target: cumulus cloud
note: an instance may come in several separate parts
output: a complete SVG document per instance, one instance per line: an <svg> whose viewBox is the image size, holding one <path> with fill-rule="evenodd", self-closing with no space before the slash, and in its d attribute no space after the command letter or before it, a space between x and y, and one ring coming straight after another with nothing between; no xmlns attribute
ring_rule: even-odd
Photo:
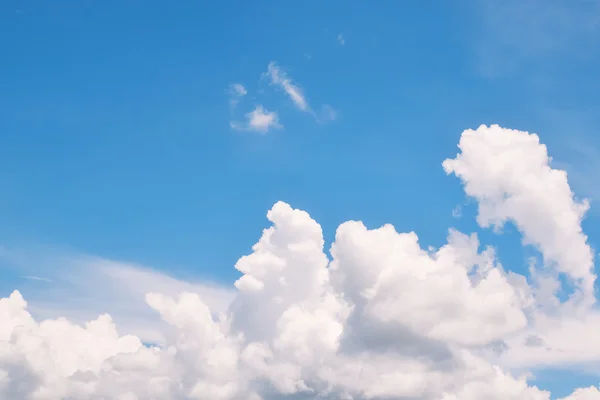
<svg viewBox="0 0 600 400"><path fill-rule="evenodd" d="M447 173L453 173L463 181L466 194L476 199L479 205L478 223L483 227L501 228L507 221L513 222L522 233L524 242L538 247L544 256L546 262L571 278L579 291L574 296L580 301L591 303L595 302L594 291L593 254L581 227L582 220L589 207L587 200L577 201L569 186L566 172L551 168L546 146L541 144L537 135L515 130L504 129L498 126L487 127L483 126L476 130L466 130L461 137L459 147L462 152L454 159L444 161L443 166Z"/></svg>
<svg viewBox="0 0 600 400"><path fill-rule="evenodd" d="M266 215L271 223L247 256L241 257L234 267L243 275L235 282L236 295L227 310L217 314L198 293L164 294L158 288L145 296L147 303L168 325L163 346L144 346L136 336L120 336L113 320L106 314L82 326L64 319L36 321L27 310L27 305L19 291L0 301L0 397L20 399L164 399L259 400L322 398L326 399L497 400L550 400L550 394L531 385L526 375L517 375L494 360L493 354L513 351L511 337L535 337L547 310L538 305L539 288L530 286L525 277L503 269L492 248L481 244L477 235L449 230L447 243L434 251L421 245L416 232L398 232L389 224L372 230L356 220L339 225L328 257L321 227L309 214L278 201ZM526 243L536 246L546 262L538 268L570 275L586 300L588 281L595 279L589 268L589 246L579 226L587 206L574 200L564 174L551 168L545 147L530 133L485 126L462 133L459 155L443 163L446 172L456 174L465 185L465 192L479 203L479 224L498 227L509 221L518 226ZM588 303L578 299L567 302L579 320L595 316ZM599 400L600 392L594 387L576 390L563 400ZM527 340L528 345L545 343L559 327L548 323L538 340ZM560 308L547 318L558 318Z"/></svg>
<svg viewBox="0 0 600 400"><path fill-rule="evenodd" d="M558 400L596 400L600 399L600 391L595 387L591 387L585 388L578 389L571 395L565 398Z"/></svg>
<svg viewBox="0 0 600 400"><path fill-rule="evenodd" d="M81 324L103 313L109 313L121 332L137 335L144 343L165 343L164 331L157 314L149 309L144 299L146 293L155 291L170 296L175 296L182 292L197 293L215 314L225 311L235 295L233 288L225 287L205 281L201 282L185 281L148 267L105 259L89 255L35 247L20 250L7 248L0 254L0 260L5 274L14 272L17 277L22 273L44 272L44 280L28 279L18 282L18 289L28 301L28 309L36 319L47 319L59 316L68 318L72 322ZM16 287L0 281L0 294L9 294Z"/></svg>
<svg viewBox="0 0 600 400"><path fill-rule="evenodd" d="M246 119L245 123L233 122L230 123L231 128L235 130L246 131L252 131L262 133L266 133L270 130L283 128L283 125L279 123L278 113L274 111L269 111L261 105L257 105L254 110L245 115Z"/></svg>
<svg viewBox="0 0 600 400"><path fill-rule="evenodd" d="M345 45L345 40L342 34L340 32L337 37L338 43L342 44L340 45Z"/></svg>

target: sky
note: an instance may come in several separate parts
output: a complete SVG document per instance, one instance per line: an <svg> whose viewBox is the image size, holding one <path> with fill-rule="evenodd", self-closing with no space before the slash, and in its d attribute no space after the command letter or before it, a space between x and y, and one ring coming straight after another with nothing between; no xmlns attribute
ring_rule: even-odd
<svg viewBox="0 0 600 400"><path fill-rule="evenodd" d="M207 2L5 0L0 5L0 395L17 399L147 399L145 382L152 377L154 399L301 399L308 398L452 400L493 399L600 400L600 349L594 249L600 244L600 137L597 133L600 81L600 4L599 0L313 1ZM97 352L67 346L74 341L99 347Z"/></svg>

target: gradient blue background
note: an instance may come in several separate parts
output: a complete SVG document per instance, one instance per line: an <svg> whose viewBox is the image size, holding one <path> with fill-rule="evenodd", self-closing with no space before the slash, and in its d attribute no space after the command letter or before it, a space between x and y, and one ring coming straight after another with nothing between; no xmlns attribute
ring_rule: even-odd
<svg viewBox="0 0 600 400"><path fill-rule="evenodd" d="M464 206L462 219L452 217L452 209L466 200L457 179L444 175L440 162L455 155L461 131L485 123L538 132L559 165L568 169L575 192L594 200L600 193L596 183L600 170L600 136L596 134L600 59L595 30L580 29L590 10L581 2L560 2L562 9L544 13L545 1L528 0L540 13L519 6L517 2L488 0L367 2L363 1L177 1L1 1L0 5L0 244L14 247L44 244L144 264L183 278L193 276L228 284L238 276L232 264L249 250L267 224L265 213L278 199L308 211L322 225L330 242L338 223L359 218L372 228L390 222L400 231L416 230L424 245L442 245L449 227L476 232L473 206ZM245 85L249 92L240 109L259 102L279 111L285 129L264 135L231 131L227 87L236 81ZM331 104L338 112L337 120L324 125L297 111L283 95L268 91L260 77L270 61L276 61L304 90L311 104ZM481 241L496 245L506 268L523 272L527 263L517 235L496 236L484 230ZM565 395L574 384L596 384L596 377L540 375L539 385ZM600 237L597 212L592 210L584 225L592 243ZM0 269L0 295L21 285L18 278ZM496 7L512 7L507 18ZM341 32L345 45L336 39Z"/></svg>

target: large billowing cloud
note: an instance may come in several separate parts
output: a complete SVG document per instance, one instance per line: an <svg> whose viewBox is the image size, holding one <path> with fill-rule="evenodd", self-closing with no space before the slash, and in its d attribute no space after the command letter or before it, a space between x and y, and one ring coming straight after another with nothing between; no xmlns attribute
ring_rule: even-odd
<svg viewBox="0 0 600 400"><path fill-rule="evenodd" d="M217 316L197 294L183 293L176 297L149 292L145 300L169 326L164 347L147 347L135 336L121 336L108 314L81 327L63 319L36 322L26 310L26 303L18 291L0 302L0 398L45 400L64 399L170 400L281 399L549 400L551 394L528 384L526 377L511 374L515 367L581 362L580 341L565 331L565 325L592 337L585 322L600 320L593 309L593 256L580 225L588 203L575 201L564 172L551 169L546 149L535 134L484 126L462 134L458 157L444 162L444 169L462 179L466 193L480 203L478 221L483 227L512 222L522 231L524 243L536 246L543 255L544 265L538 266L531 287L525 277L503 270L491 247L481 246L476 235L449 230L447 244L436 250L423 248L414 232L398 233L391 224L372 230L353 220L339 226L328 258L320 225L305 212L278 201L266 215L272 224L253 247L253 252L239 260L235 267L243 274L235 284L237 294L228 310ZM569 301L561 303L556 296L557 273L568 276L575 290ZM600 392L595 388L578 389L565 400L600 400ZM557 356L552 352L552 344L572 349Z"/></svg>
<svg viewBox="0 0 600 400"><path fill-rule="evenodd" d="M575 292L580 301L594 303L593 290L594 280L592 252L582 231L581 221L589 206L587 201L575 202L567 180L567 172L550 168L546 146L540 143L537 135L515 130L504 129L498 126L491 126L463 132L459 146L462 151L455 159L444 161L443 166L447 173L453 172L463 180L466 194L477 199L479 206L478 223L482 226L501 227L507 221L514 222L522 233L524 242L539 247L547 263L555 264L556 269L571 278L580 292Z"/></svg>

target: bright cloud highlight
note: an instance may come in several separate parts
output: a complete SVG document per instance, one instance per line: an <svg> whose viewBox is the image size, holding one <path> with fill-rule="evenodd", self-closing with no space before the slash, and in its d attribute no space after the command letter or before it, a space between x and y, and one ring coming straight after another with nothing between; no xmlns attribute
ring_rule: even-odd
<svg viewBox="0 0 600 400"><path fill-rule="evenodd" d="M0 301L0 398L44 400L65 399L173 400L194 399L219 400L332 399L491 400L549 400L552 395L529 384L526 376L513 373L523 367L577 365L582 361L577 350L590 345L564 329L561 320L577 326L578 333L596 337L598 324L587 327L581 322L600 320L593 306L593 255L580 225L588 204L574 198L564 172L553 169L545 147L536 135L494 126L462 132L459 155L442 163L446 172L457 176L464 185L466 194L479 203L478 223L483 227L498 227L512 221L522 233L524 244L534 245L543 255L543 264L534 266L533 282L502 267L492 248L481 244L477 236L449 229L447 244L434 251L421 244L415 232L398 232L390 224L371 230L359 221L348 221L339 226L328 256L321 227L309 214L278 201L266 215L271 223L249 253L234 265L243 275L234 283L237 292L227 311L216 314L197 293L182 293L175 297L155 291L146 295L146 303L169 325L164 346L147 348L136 336L120 336L112 319L106 314L82 327L64 319L35 321L28 312L25 300L18 291ZM524 338L538 337L545 342L572 346L556 357L551 346L541 346L540 353L527 353ZM557 299L558 272L568 276L576 291L566 303ZM581 388L562 400L600 400L597 388ZM515 351L532 357L514 356Z"/></svg>
<svg viewBox="0 0 600 400"><path fill-rule="evenodd" d="M232 122L230 123L232 129L244 131L252 131L262 133L266 133L270 130L283 128L283 125L279 123L278 113L274 111L269 111L259 104L254 110L245 115L246 119L245 123Z"/></svg>

